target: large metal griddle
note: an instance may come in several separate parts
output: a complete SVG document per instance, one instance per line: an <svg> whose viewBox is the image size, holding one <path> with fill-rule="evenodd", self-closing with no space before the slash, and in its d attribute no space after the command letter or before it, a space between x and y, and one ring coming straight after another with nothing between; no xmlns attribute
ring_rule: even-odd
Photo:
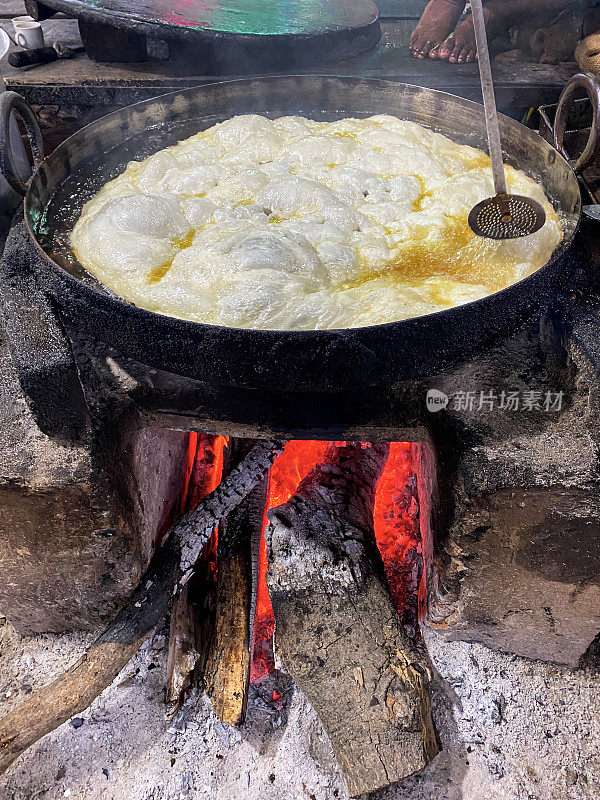
<svg viewBox="0 0 600 800"><path fill-rule="evenodd" d="M171 54L176 57L181 46L185 46L185 57L200 56L208 50L221 62L227 60L232 64L243 62L249 57L265 63L297 64L351 57L365 51L376 44L381 35L378 9L371 0L226 0L93 0L43 0L46 7L79 18L82 37L91 57L97 60L132 61L145 59L145 36L172 41Z"/></svg>

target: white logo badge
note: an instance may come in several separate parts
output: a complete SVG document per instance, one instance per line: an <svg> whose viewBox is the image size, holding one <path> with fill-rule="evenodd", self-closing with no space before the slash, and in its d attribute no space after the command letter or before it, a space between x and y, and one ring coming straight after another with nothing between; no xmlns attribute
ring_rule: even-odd
<svg viewBox="0 0 600 800"><path fill-rule="evenodd" d="M435 389L431 389L427 391L426 400L426 404L428 411L434 413L444 409L448 406L449 398L445 393Z"/></svg>

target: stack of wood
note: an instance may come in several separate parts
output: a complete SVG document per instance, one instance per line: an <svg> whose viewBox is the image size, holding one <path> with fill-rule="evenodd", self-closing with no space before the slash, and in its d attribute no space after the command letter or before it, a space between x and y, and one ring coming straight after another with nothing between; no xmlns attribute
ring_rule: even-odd
<svg viewBox="0 0 600 800"><path fill-rule="evenodd" d="M262 528L262 520L266 498L267 481L264 477L244 499L219 525L218 533L204 550L197 565L194 579L185 586L174 602L171 617L169 657L166 697L172 714L178 709L193 672L211 700L214 710L223 722L234 725L242 723L246 712L250 673L250 646L255 599L256 573L257 566L254 558ZM199 443L196 473L190 484L190 508L194 507L207 494L207 485L213 476L211 470L202 470L206 460L204 447L212 445L208 436ZM257 442L250 440L232 440L225 452L223 467L224 477L240 464Z"/></svg>
<svg viewBox="0 0 600 800"><path fill-rule="evenodd" d="M319 714L352 796L374 791L422 769L437 752L428 691L429 669L426 657L403 627L391 598L373 531L374 492L389 453L387 444L346 443L330 446L322 462L309 473L288 503L272 510L266 534L269 550L269 587L276 620L275 643L277 657ZM256 600L257 562L267 491L267 469L281 448L276 444L231 440L223 462L223 480L216 491L215 441L201 436L193 462L187 513L168 538L135 597L79 663L0 722L0 762L5 768L25 747L85 707L114 677L164 614L173 586L180 586L171 607L167 692L170 714L178 708L192 679L200 682L211 699L215 712L226 723L239 724L244 720L249 687L252 628ZM40 723L39 707L47 712ZM196 574L188 581L193 563ZM218 522L217 538L211 537Z"/></svg>

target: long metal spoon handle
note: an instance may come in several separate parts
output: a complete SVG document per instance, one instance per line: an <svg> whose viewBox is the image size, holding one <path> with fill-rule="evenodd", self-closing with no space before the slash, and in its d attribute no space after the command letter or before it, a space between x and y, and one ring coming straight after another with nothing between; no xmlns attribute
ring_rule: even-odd
<svg viewBox="0 0 600 800"><path fill-rule="evenodd" d="M508 194L507 189L497 111L494 92L489 49L483 9L482 0L471 0L471 6L479 63L479 67L484 105L490 157L496 194Z"/></svg>

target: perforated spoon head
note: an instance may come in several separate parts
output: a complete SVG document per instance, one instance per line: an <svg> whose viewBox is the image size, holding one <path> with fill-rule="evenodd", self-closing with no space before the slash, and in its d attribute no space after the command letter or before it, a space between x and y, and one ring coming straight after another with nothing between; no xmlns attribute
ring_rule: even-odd
<svg viewBox="0 0 600 800"><path fill-rule="evenodd" d="M546 220L546 215L542 206L536 201L528 197L510 194L498 194L479 203L471 211L468 218L469 225L475 234L482 237L496 240L515 239L533 234L542 228Z"/></svg>

